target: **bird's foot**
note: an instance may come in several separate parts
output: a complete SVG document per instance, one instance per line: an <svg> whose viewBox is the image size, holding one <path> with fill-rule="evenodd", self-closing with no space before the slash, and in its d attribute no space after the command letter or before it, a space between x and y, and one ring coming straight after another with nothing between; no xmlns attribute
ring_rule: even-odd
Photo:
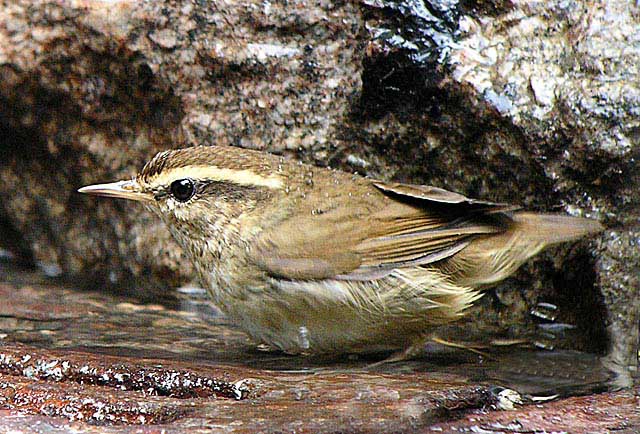
<svg viewBox="0 0 640 434"><path fill-rule="evenodd" d="M421 358L430 353L427 349L428 345L433 343L450 348L468 351L486 358L492 358L491 355L484 351L495 346L501 346L520 345L527 342L520 340L513 340L497 343L492 342L488 344L484 343L464 342L457 342L441 338L435 335L429 335L418 340L404 350L395 353L381 361L368 365L371 369L382 365Z"/></svg>

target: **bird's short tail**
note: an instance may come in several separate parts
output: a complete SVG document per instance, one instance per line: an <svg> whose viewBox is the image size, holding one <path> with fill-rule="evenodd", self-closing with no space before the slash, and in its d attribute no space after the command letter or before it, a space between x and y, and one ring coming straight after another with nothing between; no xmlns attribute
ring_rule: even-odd
<svg viewBox="0 0 640 434"><path fill-rule="evenodd" d="M574 240L584 236L602 231L603 227L598 221L582 218L550 214L540 214L528 212L516 212L510 215L511 223L504 232L477 238L459 253L442 264L442 268L452 276L454 282L458 284L477 288L490 286L510 275L527 260L539 252L547 246L555 244Z"/></svg>
<svg viewBox="0 0 640 434"><path fill-rule="evenodd" d="M513 220L516 224L518 229L529 238L532 242L539 241L547 245L571 241L592 234L602 231L604 228L597 220L553 214L546 214L527 212L517 212L512 215Z"/></svg>

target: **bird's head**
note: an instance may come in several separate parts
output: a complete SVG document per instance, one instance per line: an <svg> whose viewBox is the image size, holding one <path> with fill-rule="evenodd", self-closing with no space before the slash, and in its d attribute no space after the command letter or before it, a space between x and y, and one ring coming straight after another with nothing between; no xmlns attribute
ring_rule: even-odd
<svg viewBox="0 0 640 434"><path fill-rule="evenodd" d="M161 152L148 162L138 174L130 179L104 184L89 185L78 190L82 193L132 200L142 202L165 221L176 237L190 239L211 237L220 231L220 227L256 206L260 201L267 200L275 191L283 189L284 179L272 160L259 153L231 147L213 146L201 146Z"/></svg>

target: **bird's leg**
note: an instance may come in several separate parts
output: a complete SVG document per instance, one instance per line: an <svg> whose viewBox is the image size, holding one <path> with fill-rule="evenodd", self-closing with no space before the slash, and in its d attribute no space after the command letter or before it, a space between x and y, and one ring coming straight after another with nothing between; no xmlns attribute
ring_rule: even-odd
<svg viewBox="0 0 640 434"><path fill-rule="evenodd" d="M443 339L436 336L431 336L430 341L447 347L466 350L478 355L489 358L491 356L487 353L479 350L479 348L487 348L487 346L483 344L477 344L456 342Z"/></svg>
<svg viewBox="0 0 640 434"><path fill-rule="evenodd" d="M370 368L375 368L387 364L409 360L415 359L419 356L424 354L424 346L428 340L420 340L419 342L415 343L403 350L396 352L390 356L382 360L369 365L367 366Z"/></svg>
<svg viewBox="0 0 640 434"><path fill-rule="evenodd" d="M410 360L424 357L427 353L425 346L429 343L435 343L446 347L468 351L486 358L492 358L492 356L483 350L495 346L509 346L527 344L527 340L520 340L498 341L487 344L483 343L457 342L441 338L433 334L429 334L421 337L408 347L401 351L395 353L383 360L368 366L371 367L377 367L386 364Z"/></svg>

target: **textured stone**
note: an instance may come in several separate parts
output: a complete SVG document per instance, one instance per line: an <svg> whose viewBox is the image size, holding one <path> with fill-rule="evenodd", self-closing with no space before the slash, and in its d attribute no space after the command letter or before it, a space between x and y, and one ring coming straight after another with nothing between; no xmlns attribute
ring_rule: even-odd
<svg viewBox="0 0 640 434"><path fill-rule="evenodd" d="M598 218L617 231L604 237L596 250L586 243L555 249L525 267L521 273L486 297L469 315L474 330L493 330L512 339L540 332L540 326L529 312L540 301L559 305L558 323L578 327L574 337L551 343L601 352L607 348L605 326L616 336L628 336L638 304L638 248L624 248L624 255L618 254L620 245L637 245L639 209L639 79L638 6L622 1L481 2L457 1L270 2L134 1L44 1L8 0L0 10L0 142L5 157L0 164L0 215L4 247L53 274L69 276L92 287L118 286L154 294L192 279L191 267L159 221L133 204L82 197L74 192L81 185L131 176L157 150L193 144L227 144L259 149L387 179L432 184L480 198L517 203L536 210L561 211ZM626 365L634 352L632 339L626 339L621 364Z"/></svg>
<svg viewBox="0 0 640 434"><path fill-rule="evenodd" d="M487 434L532 432L609 432L634 433L640 429L640 399L637 388L635 391L626 391L566 399L544 405L527 406L510 412L477 412L466 415L456 421L430 426L431 431L452 432L479 432Z"/></svg>
<svg viewBox="0 0 640 434"><path fill-rule="evenodd" d="M538 417L533 426L549 427L537 415L544 411L535 406L521 407L519 402L530 403L533 396L565 395L598 392L608 387L610 376L595 357L578 352L537 352L513 348L482 357L468 352L433 354L431 358L384 365L372 365L373 360L341 357L289 356L274 352L256 351L243 334L228 326L193 288L182 288L179 299L141 300L101 291L82 290L33 273L0 266L0 352L0 432L69 432L333 432L413 432L454 422L466 427L474 417L501 421L513 413L489 410L516 408L522 418L528 414ZM613 403L622 403L616 414L599 423L589 418L594 427L618 426L620 420L637 427L630 392L591 399L592 412L610 415ZM580 417L584 400L563 406L566 413ZM550 413L557 414L556 404L551 404Z"/></svg>

